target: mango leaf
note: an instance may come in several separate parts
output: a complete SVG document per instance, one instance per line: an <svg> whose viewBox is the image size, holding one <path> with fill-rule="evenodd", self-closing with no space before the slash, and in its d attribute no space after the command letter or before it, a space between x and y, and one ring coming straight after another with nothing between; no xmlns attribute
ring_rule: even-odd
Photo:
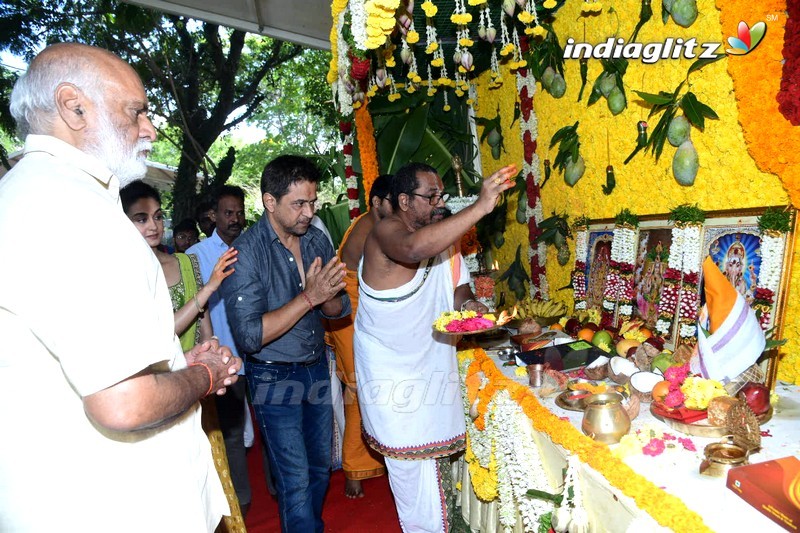
<svg viewBox="0 0 800 533"><path fill-rule="evenodd" d="M687 72L687 78L692 73L701 69L709 64L713 63L727 56L724 54L719 54L712 58L706 58L698 59L692 63Z"/></svg>
<svg viewBox="0 0 800 533"><path fill-rule="evenodd" d="M641 91L634 90L634 92L647 103L655 105L661 105L670 104L675 102L675 98L671 94L663 92L656 94L649 93Z"/></svg>
<svg viewBox="0 0 800 533"><path fill-rule="evenodd" d="M650 151L655 157L657 162L662 152L666 141L669 124L676 113L676 107L670 106L664 113L651 133L645 151Z"/></svg>
<svg viewBox="0 0 800 533"><path fill-rule="evenodd" d="M691 92L687 92L681 99L680 106L689 122L700 130L704 130L704 117L697 105L698 103L696 96Z"/></svg>

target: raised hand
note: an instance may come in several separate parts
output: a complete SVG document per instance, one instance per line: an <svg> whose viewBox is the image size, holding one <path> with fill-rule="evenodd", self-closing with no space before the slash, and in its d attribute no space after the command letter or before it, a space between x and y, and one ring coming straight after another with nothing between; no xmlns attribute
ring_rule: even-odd
<svg viewBox="0 0 800 533"><path fill-rule="evenodd" d="M336 297L339 292L345 288L346 284L344 281L345 273L345 264L340 261L338 257L333 257L324 267L321 262L321 258L316 257L306 272L306 283L305 292L314 306L324 303Z"/></svg>
<svg viewBox="0 0 800 533"><path fill-rule="evenodd" d="M214 291L218 289L224 279L231 275L236 270L233 268L227 268L237 261L236 255L239 254L237 250L231 247L222 254L219 258L213 269L212 273L206 285Z"/></svg>
<svg viewBox="0 0 800 533"><path fill-rule="evenodd" d="M478 200L475 204L486 214L491 213L497 204L498 198L504 191L514 187L514 181L511 181L517 173L517 169L516 165L509 165L500 169L490 176L484 179Z"/></svg>

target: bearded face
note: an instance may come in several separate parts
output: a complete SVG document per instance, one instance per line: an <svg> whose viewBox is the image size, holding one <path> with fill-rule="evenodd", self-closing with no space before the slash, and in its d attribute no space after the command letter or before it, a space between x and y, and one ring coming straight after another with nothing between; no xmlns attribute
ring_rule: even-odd
<svg viewBox="0 0 800 533"><path fill-rule="evenodd" d="M85 147L85 151L101 160L118 178L122 187L132 182L143 178L147 171L146 159L152 148L152 143L149 138L138 138L132 143L127 139L126 132L116 126L111 119L111 113L101 108L97 114L97 121L93 134Z"/></svg>

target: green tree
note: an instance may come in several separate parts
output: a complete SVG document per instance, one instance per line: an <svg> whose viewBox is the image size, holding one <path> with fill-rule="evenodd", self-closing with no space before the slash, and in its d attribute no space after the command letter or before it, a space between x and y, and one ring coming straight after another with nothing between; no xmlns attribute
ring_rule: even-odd
<svg viewBox="0 0 800 533"><path fill-rule="evenodd" d="M274 73L302 53L301 46L175 15L159 13L120 2L97 0L4 0L0 7L0 48L31 59L43 45L61 41L78 41L97 45L115 52L137 69L144 82L159 132L180 150L174 194L174 218L191 216L198 199L197 174L203 175L200 193L214 184L225 181L230 174L219 172L220 161L214 162L208 156L211 147L221 134L248 120L263 110L268 93L265 89L276 80Z"/></svg>

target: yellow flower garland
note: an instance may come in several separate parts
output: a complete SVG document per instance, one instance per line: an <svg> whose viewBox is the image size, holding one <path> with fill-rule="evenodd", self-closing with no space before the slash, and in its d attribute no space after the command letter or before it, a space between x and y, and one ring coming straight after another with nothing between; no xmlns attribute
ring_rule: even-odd
<svg viewBox="0 0 800 533"><path fill-rule="evenodd" d="M769 33L755 50L746 56L730 56L727 61L728 71L733 80L741 124L749 152L760 169L779 176L794 206L800 208L800 153L796 148L800 143L800 128L795 127L780 113L776 96L779 90L782 76L782 53L786 20L786 0L766 0L762 2L753 2L746 0L716 0L723 28L736 28L740 20L751 24L763 20L766 14L774 14L778 19L769 23Z"/></svg>
<svg viewBox="0 0 800 533"><path fill-rule="evenodd" d="M459 360L473 359L467 369L466 380L475 372L482 372L490 380L485 389L491 386L493 390L506 389L532 422L535 429L548 435L554 443L559 444L571 453L575 454L584 462L599 472L614 486L622 492L635 500L637 505L662 525L677 531L711 531L698 514L691 510L678 498L665 492L638 474L612 454L609 447L582 435L570 422L560 419L539 403L528 387L523 386L505 376L487 356L483 349L477 348L459 352ZM486 489L488 484L486 468L480 470L472 465L478 461L474 460L470 464L470 474L475 470L480 475L481 490ZM468 446L467 461L471 451Z"/></svg>
<svg viewBox="0 0 800 533"><path fill-rule="evenodd" d="M373 123L366 104L355 111L355 118L356 128L362 172L362 182L365 198L368 198L373 183L379 174L379 169Z"/></svg>
<svg viewBox="0 0 800 533"><path fill-rule="evenodd" d="M348 6L348 0L333 0L331 7L332 25L329 38L331 45L331 60L329 70L327 76L327 83L332 84L336 81L338 74L338 23L340 14Z"/></svg>

